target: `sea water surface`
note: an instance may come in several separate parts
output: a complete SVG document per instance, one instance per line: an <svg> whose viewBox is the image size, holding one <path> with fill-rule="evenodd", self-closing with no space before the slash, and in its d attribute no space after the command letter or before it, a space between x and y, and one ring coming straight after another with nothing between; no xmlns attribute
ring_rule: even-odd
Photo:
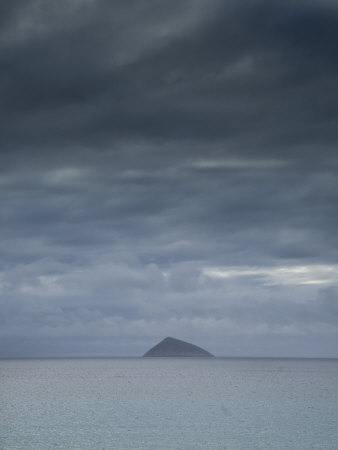
<svg viewBox="0 0 338 450"><path fill-rule="evenodd" d="M0 449L91 449L146 450L289 449L338 449L338 360L302 359L244 359L210 358L113 358L109 359L24 359L0 360Z"/></svg>

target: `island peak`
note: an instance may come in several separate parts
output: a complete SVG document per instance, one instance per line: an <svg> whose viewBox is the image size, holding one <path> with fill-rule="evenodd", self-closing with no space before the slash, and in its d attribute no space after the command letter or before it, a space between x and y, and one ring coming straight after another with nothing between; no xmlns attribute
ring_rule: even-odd
<svg viewBox="0 0 338 450"><path fill-rule="evenodd" d="M147 357L213 357L213 355L207 351L193 344L171 337L167 337L153 347L142 356Z"/></svg>

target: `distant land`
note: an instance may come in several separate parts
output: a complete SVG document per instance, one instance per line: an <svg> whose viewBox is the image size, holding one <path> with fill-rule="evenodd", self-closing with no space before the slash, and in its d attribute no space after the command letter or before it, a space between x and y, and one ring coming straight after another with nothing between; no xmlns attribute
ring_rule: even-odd
<svg viewBox="0 0 338 450"><path fill-rule="evenodd" d="M171 337L167 337L153 347L142 356L145 357L212 357L215 356L203 349L193 344L177 339Z"/></svg>

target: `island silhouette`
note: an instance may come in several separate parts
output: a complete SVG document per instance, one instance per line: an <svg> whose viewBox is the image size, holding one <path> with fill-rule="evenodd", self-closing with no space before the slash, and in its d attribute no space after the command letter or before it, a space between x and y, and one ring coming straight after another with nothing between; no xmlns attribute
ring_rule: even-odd
<svg viewBox="0 0 338 450"><path fill-rule="evenodd" d="M171 337L167 337L164 339L149 350L142 357L213 357L213 355L207 351L193 344Z"/></svg>

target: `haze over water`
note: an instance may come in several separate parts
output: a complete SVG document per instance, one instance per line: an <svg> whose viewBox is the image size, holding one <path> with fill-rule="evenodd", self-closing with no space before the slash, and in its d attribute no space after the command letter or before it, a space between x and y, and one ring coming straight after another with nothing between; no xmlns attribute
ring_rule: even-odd
<svg viewBox="0 0 338 450"><path fill-rule="evenodd" d="M0 392L2 416L0 428L0 449L48 449L52 448L71 449L165 450L192 449L210 450L227 449L336 449L338 444L338 360L299 359L157 358L114 358L110 359L17 359L0 361Z"/></svg>

